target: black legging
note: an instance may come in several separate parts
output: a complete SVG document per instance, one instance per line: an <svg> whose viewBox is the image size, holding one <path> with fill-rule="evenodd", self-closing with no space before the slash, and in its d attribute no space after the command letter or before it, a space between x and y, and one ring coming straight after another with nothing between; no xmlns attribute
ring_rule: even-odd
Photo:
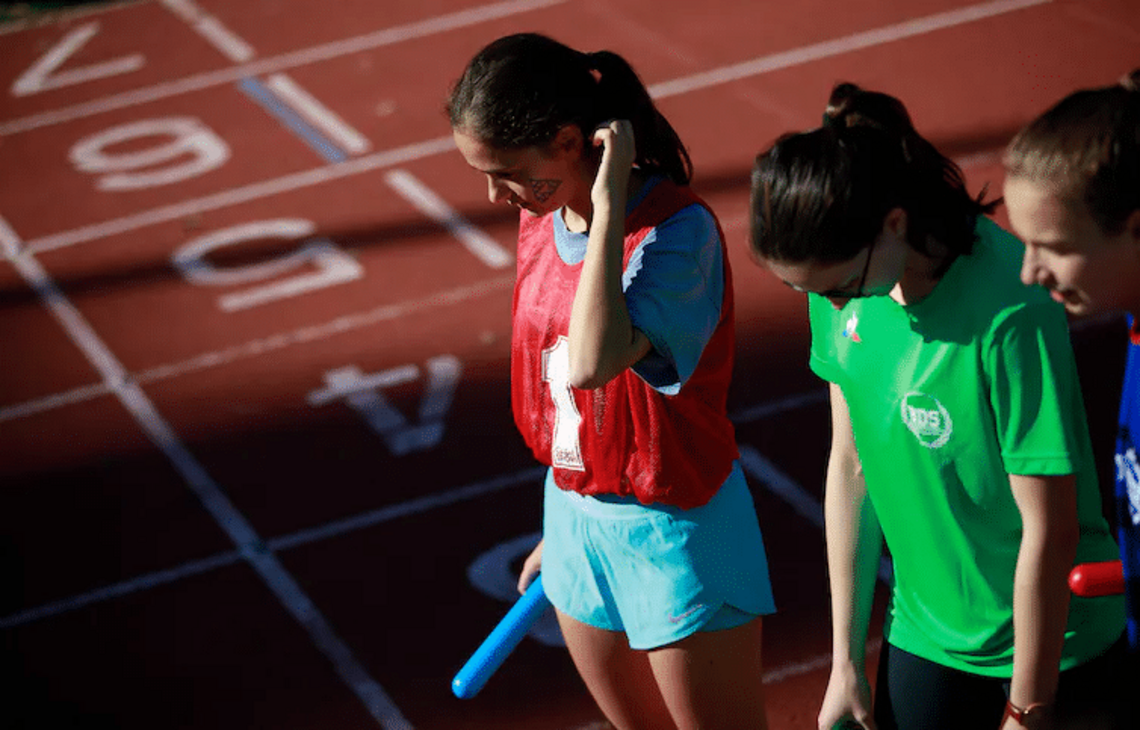
<svg viewBox="0 0 1140 730"><path fill-rule="evenodd" d="M969 674L918 657L884 642L878 668L874 714L878 730L960 730L964 729L997 730L1008 694L1009 680ZM1054 708L1056 729L1134 730L1139 727L1140 687L1135 661L1129 659L1124 637L1105 653L1084 664L1061 673Z"/></svg>

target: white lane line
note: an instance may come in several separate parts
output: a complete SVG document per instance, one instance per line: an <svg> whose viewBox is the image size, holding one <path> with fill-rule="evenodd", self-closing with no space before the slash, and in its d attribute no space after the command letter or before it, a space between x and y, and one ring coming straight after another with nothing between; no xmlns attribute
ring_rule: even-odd
<svg viewBox="0 0 1140 730"><path fill-rule="evenodd" d="M741 464L746 473L764 485L767 489L781 498L800 516L822 531L825 527L824 512L823 505L811 494L753 447L746 445L739 446ZM881 581L889 585L891 580L892 569L890 560L884 556L880 561L878 576Z"/></svg>
<svg viewBox="0 0 1140 730"><path fill-rule="evenodd" d="M546 472L546 467L532 467L515 473L497 477L439 494L435 494L363 513L315 527L297 531L289 535L269 540L267 544L271 550L281 551L339 536L399 518L409 517L525 484L539 485Z"/></svg>
<svg viewBox="0 0 1140 730"><path fill-rule="evenodd" d="M764 684L775 684L791 678L812 672L830 666L832 658L831 653L814 657L806 661L777 667L765 673L762 680ZM882 642L881 638L876 638L868 641L866 647L868 653L880 650Z"/></svg>
<svg viewBox="0 0 1140 730"><path fill-rule="evenodd" d="M223 53L230 60L236 63L244 63L253 59L256 54L254 50L250 45L227 28L215 16L205 16L194 24L195 29Z"/></svg>
<svg viewBox="0 0 1140 730"><path fill-rule="evenodd" d="M229 348L203 353L191 358L146 369L133 374L133 381L141 385L161 381L221 366L245 359L263 355L297 345L317 342L386 321L390 321L433 308L457 305L497 291L508 290L513 286L514 276L503 276L405 301L339 317L324 323L304 327L252 340ZM0 408L0 423L44 412L111 394L113 390L102 382Z"/></svg>
<svg viewBox="0 0 1140 730"><path fill-rule="evenodd" d="M272 179L230 189L116 219L82 227L65 232L42 237L25 242L26 249L36 254L203 213L333 181L421 159L454 149L454 141L449 135L424 142L409 145Z"/></svg>
<svg viewBox="0 0 1140 730"><path fill-rule="evenodd" d="M374 309L337 318L328 322L249 341L233 347L207 353L185 360L141 371L135 375L137 381L144 384L188 374L281 350L295 345L315 342L385 321L390 321L432 308L459 304L492 292L511 289L514 279L512 275L488 280L392 305L384 305Z"/></svg>
<svg viewBox="0 0 1140 730"><path fill-rule="evenodd" d="M521 471L364 513L269 540L266 545L268 549L277 552L335 537L397 519L425 513L431 510L475 499L511 488L540 482L545 472L545 467L535 467ZM228 551L202 559L189 561L179 566L142 575L65 599L52 602L0 618L0 630L20 626L74 610L146 590L232 564L243 558L238 551Z"/></svg>
<svg viewBox="0 0 1140 730"><path fill-rule="evenodd" d="M111 388L105 382L83 386L5 407L0 408L0 423L14 420L88 401L111 394Z"/></svg>
<svg viewBox="0 0 1140 730"><path fill-rule="evenodd" d="M365 136L347 123L338 115L324 105L284 73L270 75L266 85L294 109L307 121L316 128L322 131L333 142L346 152L356 155L368 152L371 148L371 144Z"/></svg>
<svg viewBox="0 0 1140 730"><path fill-rule="evenodd" d="M935 14L794 49L695 74L650 86L649 91L653 97L659 99L686 93L742 79L908 38L1047 3L1052 0L1000 0Z"/></svg>
<svg viewBox="0 0 1140 730"><path fill-rule="evenodd" d="M444 227L475 256L487 266L495 269L504 268L512 264L514 260L513 255L483 231L472 224L455 210L443 199L412 174L402 169L397 169L386 173L385 180L392 188L421 212Z"/></svg>
<svg viewBox="0 0 1140 730"><path fill-rule="evenodd" d="M245 63L255 57L256 53L249 44L225 26L220 20L204 11L192 0L161 0L163 5L189 25L229 60L236 63Z"/></svg>
<svg viewBox="0 0 1140 730"><path fill-rule="evenodd" d="M730 414L731 421L738 424L745 424L761 420L780 413L822 403L826 404L828 400L828 391L825 387L815 391L792 395L773 401L758 404Z"/></svg>
<svg viewBox="0 0 1140 730"><path fill-rule="evenodd" d="M746 445L739 446L741 464L746 473L764 485L767 489L781 498L800 516L819 529L824 529L824 513L822 504L757 450L753 447Z"/></svg>
<svg viewBox="0 0 1140 730"><path fill-rule="evenodd" d="M14 628L49 618L75 610L155 588L239 562L243 557L236 551L229 551L202 559L190 561L176 567L149 573L60 600L47 603L0 618L0 630Z"/></svg>
<svg viewBox="0 0 1140 730"><path fill-rule="evenodd" d="M266 549L259 535L177 435L138 384L128 379L127 372L34 257L24 252L8 258L23 279L38 295L46 308L101 375L103 380L154 445L160 449L216 522L271 591L307 632L311 640L332 664L337 674L353 691L380 725L387 730L411 730L411 726L381 686L375 682L275 555ZM3 251L20 251L19 238L4 219L0 217L0 238L4 239Z"/></svg>
<svg viewBox="0 0 1140 730"><path fill-rule="evenodd" d="M172 81L38 114L0 122L0 135L10 135L115 110L127 108L170 97L234 82L246 77L265 75L402 42L445 32L563 3L568 0L509 0L416 22L255 61L232 67L190 76Z"/></svg>

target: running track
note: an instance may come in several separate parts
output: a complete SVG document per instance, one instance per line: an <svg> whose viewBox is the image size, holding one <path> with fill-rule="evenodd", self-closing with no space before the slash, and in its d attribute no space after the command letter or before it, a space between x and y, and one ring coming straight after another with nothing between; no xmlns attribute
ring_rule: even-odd
<svg viewBox="0 0 1140 730"><path fill-rule="evenodd" d="M769 706L773 728L811 728L826 679L829 639L819 500L828 431L823 386L807 371L804 301L752 266L745 252L748 168L755 153L782 131L816 125L829 87L846 78L905 99L922 131L963 164L972 188L1000 191L999 151L1014 129L1073 88L1110 82L1140 60L1140 11L1131 0L878 1L763 3L630 0L429 0L418 3L342 0L334 5L293 1L158 0L122 3L0 28L0 417L0 662L4 727L510 729L588 730L605 727L548 623L537 628L477 698L462 702L449 695L449 678L506 609L519 558L538 537L540 475L512 429L506 376L515 217L485 201L483 183L454 152L440 107L449 85L478 47L504 33L538 29L584 49L613 48L632 60L689 146L697 168L696 185L725 223L739 295L739 365L730 403L764 530L780 612L766 621ZM1091 422L1104 465L1120 378L1122 325L1098 320L1073 325Z"/></svg>

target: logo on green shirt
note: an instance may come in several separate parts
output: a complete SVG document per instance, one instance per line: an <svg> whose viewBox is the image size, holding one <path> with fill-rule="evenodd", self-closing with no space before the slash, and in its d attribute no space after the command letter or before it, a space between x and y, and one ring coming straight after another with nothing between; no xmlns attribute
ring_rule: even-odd
<svg viewBox="0 0 1140 730"><path fill-rule="evenodd" d="M939 448L947 443L953 430L952 420L948 412L940 402L932 396L916 392L912 392L903 397L901 408L901 414L904 423L923 445L929 448Z"/></svg>

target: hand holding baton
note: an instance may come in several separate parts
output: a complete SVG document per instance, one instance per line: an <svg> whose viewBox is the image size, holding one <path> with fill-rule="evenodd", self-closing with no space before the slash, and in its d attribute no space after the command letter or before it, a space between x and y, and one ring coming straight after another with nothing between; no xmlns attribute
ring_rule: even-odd
<svg viewBox="0 0 1140 730"><path fill-rule="evenodd" d="M523 596L519 598L509 611L483 642L455 676L452 682L452 690L455 696L461 699L468 699L476 695L526 634L533 624L550 604L543 589L540 574L532 582Z"/></svg>

